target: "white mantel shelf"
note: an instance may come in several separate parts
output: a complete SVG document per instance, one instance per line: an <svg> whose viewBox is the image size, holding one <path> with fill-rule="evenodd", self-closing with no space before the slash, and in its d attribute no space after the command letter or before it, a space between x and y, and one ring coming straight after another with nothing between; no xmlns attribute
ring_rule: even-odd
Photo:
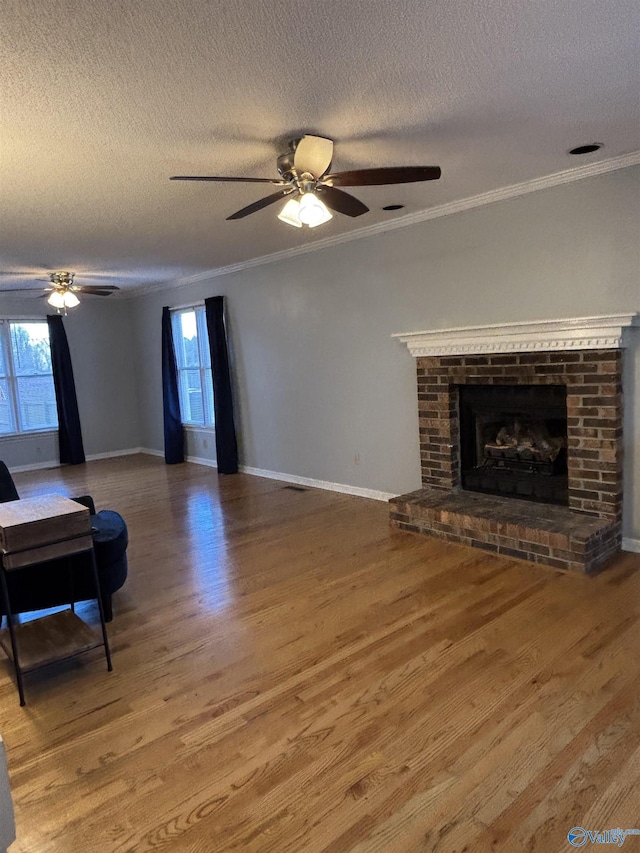
<svg viewBox="0 0 640 853"><path fill-rule="evenodd" d="M393 337L406 344L414 357L456 355L495 354L516 352L571 350L592 350L624 348L630 344L632 329L640 327L640 314L617 314L612 315L545 321L532 321L509 324L501 324L393 334Z"/></svg>

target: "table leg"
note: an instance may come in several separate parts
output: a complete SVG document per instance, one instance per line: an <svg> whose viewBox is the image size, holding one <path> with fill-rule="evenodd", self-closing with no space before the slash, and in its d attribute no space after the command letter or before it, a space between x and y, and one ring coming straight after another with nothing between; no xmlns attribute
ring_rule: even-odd
<svg viewBox="0 0 640 853"><path fill-rule="evenodd" d="M21 667L19 661L17 645L10 602L5 570L0 567L0 574L2 585L2 592L12 647L13 659L21 707L25 705L23 680Z"/></svg>
<svg viewBox="0 0 640 853"><path fill-rule="evenodd" d="M108 666L108 671L112 671L112 666L110 650L106 627L104 611L97 567L94 550L92 549L90 553L93 573L100 616L101 626L106 658Z"/></svg>
<svg viewBox="0 0 640 853"><path fill-rule="evenodd" d="M75 593L73 577L74 564L71 556L67 556L68 582L69 580L69 590L70 608L73 613L75 613Z"/></svg>

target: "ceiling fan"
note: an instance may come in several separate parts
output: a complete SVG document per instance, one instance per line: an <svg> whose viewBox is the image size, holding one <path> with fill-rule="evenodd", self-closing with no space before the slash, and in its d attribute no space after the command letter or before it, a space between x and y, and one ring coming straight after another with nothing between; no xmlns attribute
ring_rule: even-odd
<svg viewBox="0 0 640 853"><path fill-rule="evenodd" d="M45 288L36 287L20 288L10 288L4 291L9 294L42 290L42 297L48 296L47 302L58 310L72 308L80 304L77 293L99 296L109 296L120 288L113 285L86 285L74 283L75 273L66 271L56 271L48 274L48 279L38 279L38 281L49 281L49 286ZM3 275L23 276L23 273L2 272Z"/></svg>
<svg viewBox="0 0 640 853"><path fill-rule="evenodd" d="M291 197L279 214L278 218L296 227L308 226L315 227L332 218L331 210L354 218L367 212L370 208L340 187L370 186L435 180L441 177L441 169L436 166L404 166L363 169L329 174L333 153L333 140L308 134L290 141L288 151L278 157L276 165L281 179L240 177L204 176L173 176L169 180L223 182L227 181L265 183L278 186L279 190L247 206L229 216L228 220L241 219L291 195Z"/></svg>

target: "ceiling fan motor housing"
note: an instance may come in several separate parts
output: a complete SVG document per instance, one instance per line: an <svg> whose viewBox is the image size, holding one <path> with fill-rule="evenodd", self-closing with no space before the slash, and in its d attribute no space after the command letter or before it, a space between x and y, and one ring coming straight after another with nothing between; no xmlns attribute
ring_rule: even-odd
<svg viewBox="0 0 640 853"><path fill-rule="evenodd" d="M292 183L296 183L297 174L294 165L294 150L290 151L280 155L277 160L277 169L280 175L286 180Z"/></svg>
<svg viewBox="0 0 640 853"><path fill-rule="evenodd" d="M50 280L54 287L67 288L73 285L74 273L63 271L57 271L50 274Z"/></svg>

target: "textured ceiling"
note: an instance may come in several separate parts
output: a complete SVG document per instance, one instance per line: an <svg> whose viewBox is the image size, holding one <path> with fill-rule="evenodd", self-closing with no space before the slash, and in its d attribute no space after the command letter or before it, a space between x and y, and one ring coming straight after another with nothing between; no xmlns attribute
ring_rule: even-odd
<svg viewBox="0 0 640 853"><path fill-rule="evenodd" d="M384 204L403 203L403 215L640 149L640 5L634 0L313 0L6 0L0 10L0 118L1 272L64 269L110 274L123 287L169 281L346 233L399 216L380 210ZM240 221L226 222L226 215L272 191L257 184L169 183L172 174L221 174L276 177L275 160L286 139L306 131L335 139L333 171L387 165L440 165L444 174L439 182L389 187L367 187L354 191L372 210L356 220L339 215L315 231L294 229L276 220L279 204ZM568 157L567 148L593 141L606 143L602 151L585 158ZM0 288L24 285L24 278L4 274Z"/></svg>

